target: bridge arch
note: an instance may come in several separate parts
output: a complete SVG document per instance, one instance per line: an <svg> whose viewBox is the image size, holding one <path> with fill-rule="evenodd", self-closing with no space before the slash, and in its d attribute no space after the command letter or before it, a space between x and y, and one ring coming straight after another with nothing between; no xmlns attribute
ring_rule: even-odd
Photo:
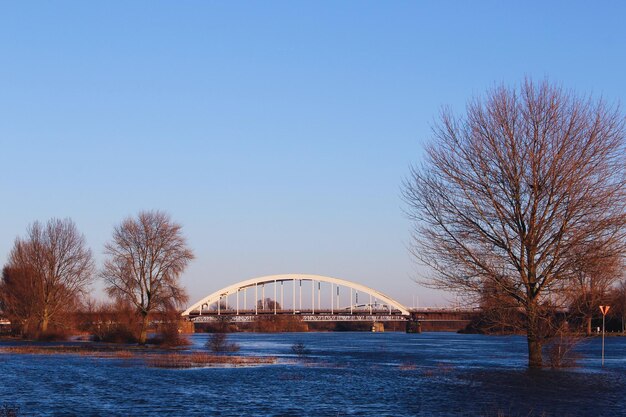
<svg viewBox="0 0 626 417"><path fill-rule="evenodd" d="M204 305L210 305L214 303L219 303L221 299L244 289L265 284L274 284L282 282L290 282L295 280L321 282L347 287L357 291L361 291L377 299L398 310L403 315L410 315L409 310L402 304L388 296L374 289L361 284L346 280L332 277L309 274L283 274L279 275L271 275L253 278L230 285L208 295L192 305L181 314L187 317L195 311L201 312Z"/></svg>

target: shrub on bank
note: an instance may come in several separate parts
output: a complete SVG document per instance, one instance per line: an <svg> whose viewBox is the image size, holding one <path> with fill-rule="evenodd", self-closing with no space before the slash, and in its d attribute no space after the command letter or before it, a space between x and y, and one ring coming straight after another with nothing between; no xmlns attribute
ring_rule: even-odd
<svg viewBox="0 0 626 417"><path fill-rule="evenodd" d="M149 343L166 347L186 346L191 344L187 337L182 334L180 330L178 321L167 321L169 322L162 323L160 327L160 332L153 337L149 339Z"/></svg>
<svg viewBox="0 0 626 417"><path fill-rule="evenodd" d="M127 326L122 324L123 325L108 326L107 328L94 333L93 336L94 341L98 342L115 343L122 344L137 343L138 339L136 330Z"/></svg>
<svg viewBox="0 0 626 417"><path fill-rule="evenodd" d="M240 346L237 344L228 342L228 338L227 334L223 333L213 333L206 342L205 347L209 350L215 353L229 353L236 352L240 350Z"/></svg>
<svg viewBox="0 0 626 417"><path fill-rule="evenodd" d="M61 329L55 328L39 334L34 338L39 341L48 342L65 341L69 338L70 334L66 329Z"/></svg>
<svg viewBox="0 0 626 417"><path fill-rule="evenodd" d="M559 335L550 341L544 348L544 358L551 368L560 368L573 367L577 366L577 362L580 358L580 354L574 350L582 340L577 337L569 335Z"/></svg>

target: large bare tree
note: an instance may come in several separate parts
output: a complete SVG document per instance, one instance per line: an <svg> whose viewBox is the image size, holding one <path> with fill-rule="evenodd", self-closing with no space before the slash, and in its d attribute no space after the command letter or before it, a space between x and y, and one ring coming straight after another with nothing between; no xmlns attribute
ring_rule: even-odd
<svg viewBox="0 0 626 417"><path fill-rule="evenodd" d="M76 305L81 294L92 281L94 265L91 251L87 248L84 236L80 234L72 220L51 219L44 225L36 221L29 227L25 238L17 238L9 256L8 262L3 271L2 288L4 307L9 309L16 318L26 324L36 321L39 332L46 332L50 323L69 308Z"/></svg>
<svg viewBox="0 0 626 417"><path fill-rule="evenodd" d="M543 327L548 315L562 298L558 291L569 286L587 257L612 257L622 253L624 245L626 195L625 180L626 163L624 118L616 107L609 106L603 101L580 97L544 81L539 83L527 80L518 88L498 87L468 104L465 117L458 117L445 109L433 130L435 136L426 149L426 157L422 164L413 168L405 183L404 194L414 226L412 252L417 260L429 266L432 273L423 280L434 286L467 294L479 294L486 286L515 303L523 314L528 343L529 367L542 366Z"/></svg>
<svg viewBox="0 0 626 417"><path fill-rule="evenodd" d="M169 215L159 211L143 211L135 218L128 218L114 229L112 241L105 245L106 260L101 274L108 286L107 290L110 295L128 301L134 305L141 316L141 330L139 340L141 344L145 343L150 313L158 309L183 304L188 298L178 279L194 256L182 234L182 226L172 221Z"/></svg>

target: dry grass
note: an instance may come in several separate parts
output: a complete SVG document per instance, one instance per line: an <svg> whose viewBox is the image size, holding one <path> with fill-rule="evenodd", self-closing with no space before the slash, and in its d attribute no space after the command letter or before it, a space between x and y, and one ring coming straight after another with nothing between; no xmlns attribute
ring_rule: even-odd
<svg viewBox="0 0 626 417"><path fill-rule="evenodd" d="M146 355L146 362L148 366L160 368L169 368L176 369L226 365L243 366L270 364L276 363L276 358L272 357L250 357L234 356L212 355L204 353L193 353L189 354L156 354Z"/></svg>
<svg viewBox="0 0 626 417"><path fill-rule="evenodd" d="M445 363L437 363L437 367L431 367L422 369L422 375L425 377L437 377L444 376L448 374L454 370L453 366L449 364Z"/></svg>
<svg viewBox="0 0 626 417"><path fill-rule="evenodd" d="M218 355L213 355L205 353L168 352L140 349L134 350L105 347L79 346L15 346L0 348L0 353L43 355L50 355L63 354L84 356L89 357L119 359L142 359L146 365L151 367L176 369L215 366L250 366L276 363L276 357L253 357Z"/></svg>
<svg viewBox="0 0 626 417"><path fill-rule="evenodd" d="M127 350L122 350L110 348L96 348L84 346L14 346L12 347L8 347L0 348L0 354L17 354L40 355L75 355L87 357L106 358L130 358L135 354Z"/></svg>
<svg viewBox="0 0 626 417"><path fill-rule="evenodd" d="M411 371L417 369L417 366L414 364L407 362L406 362L399 365L399 369L402 371Z"/></svg>
<svg viewBox="0 0 626 417"><path fill-rule="evenodd" d="M124 359L129 359L133 357L134 355L131 351L125 350L115 351L114 356L115 358Z"/></svg>
<svg viewBox="0 0 626 417"><path fill-rule="evenodd" d="M84 354L90 352L81 347L75 346L13 346L11 347L5 347L0 350L1 353L26 354Z"/></svg>

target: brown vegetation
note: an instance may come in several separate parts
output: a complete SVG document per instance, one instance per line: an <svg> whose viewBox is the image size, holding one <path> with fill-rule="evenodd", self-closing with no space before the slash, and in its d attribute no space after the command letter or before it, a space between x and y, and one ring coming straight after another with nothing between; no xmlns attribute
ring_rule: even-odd
<svg viewBox="0 0 626 417"><path fill-rule="evenodd" d="M159 313L158 320L159 318L155 336L150 339L151 344L159 345L165 347L174 347L191 345L191 343L183 332L184 321L180 314L180 311L170 308Z"/></svg>
<svg viewBox="0 0 626 417"><path fill-rule="evenodd" d="M138 343L141 329L140 320L136 313L136 309L129 302L122 300L112 303L88 301L76 315L78 324L77 330L90 334L94 342L123 343ZM152 317L153 321L149 326L154 335L146 342L151 344L166 347L184 346L190 344L183 332L184 322L178 310L167 310L154 313Z"/></svg>
<svg viewBox="0 0 626 417"><path fill-rule="evenodd" d="M138 341L139 328L139 321L136 316L134 308L127 302L120 300L113 303L99 303L92 300L89 300L78 314L79 322L79 330L91 334L95 342L124 343L135 343Z"/></svg>
<svg viewBox="0 0 626 417"><path fill-rule="evenodd" d="M29 345L25 345L23 346L10 346L0 348L0 353L24 354L43 355L64 354L90 356L108 357L115 356L122 351L115 347L95 346L51 346ZM122 352L129 352L128 347L127 346Z"/></svg>
<svg viewBox="0 0 626 417"><path fill-rule="evenodd" d="M259 316L254 323L254 330L257 332L271 333L280 332L303 332L308 331L308 326L300 317L292 315L271 315L267 316Z"/></svg>
<svg viewBox="0 0 626 417"><path fill-rule="evenodd" d="M275 333L280 332L304 332L309 331L309 323L303 322L301 317L296 315L282 314L276 315L259 315L253 322L245 323L236 323L231 321L231 317L226 315L217 316L215 322L195 323L195 332L218 333L245 332ZM328 328L334 328L334 323L329 323ZM324 328L320 330L328 330Z"/></svg>

